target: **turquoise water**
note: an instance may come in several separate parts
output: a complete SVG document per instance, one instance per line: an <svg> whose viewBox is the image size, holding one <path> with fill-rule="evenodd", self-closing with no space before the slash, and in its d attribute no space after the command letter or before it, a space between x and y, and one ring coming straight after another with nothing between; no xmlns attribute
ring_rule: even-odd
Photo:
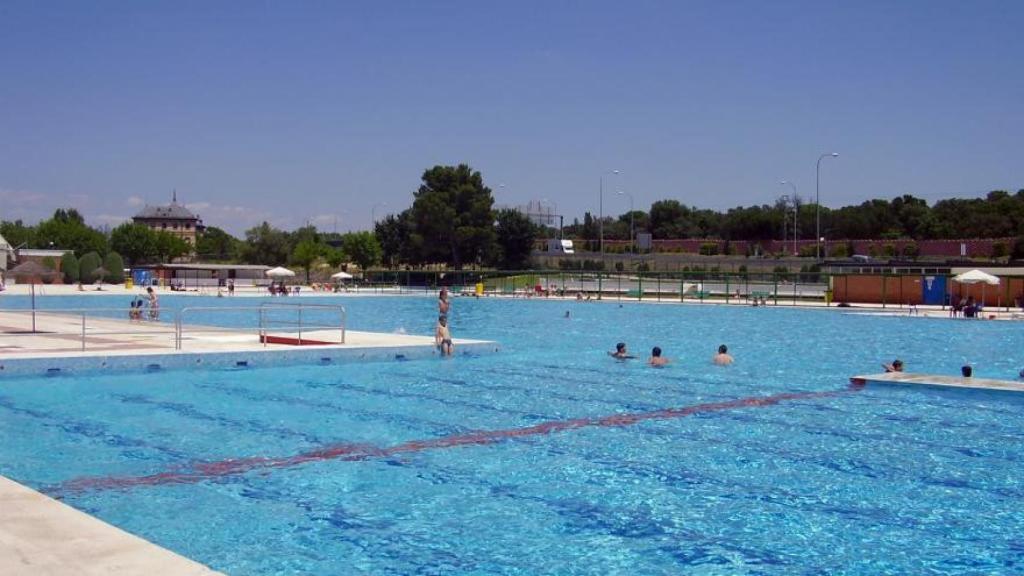
<svg viewBox="0 0 1024 576"><path fill-rule="evenodd" d="M880 363L900 356L910 372L955 373L966 360L980 377L1013 378L1024 362L1020 323L853 316L825 310L456 299L451 321L454 335L501 340L504 350L497 356L327 366L0 380L0 472L134 533L230 574L1017 574L1024 569L1024 399L991 393L847 387L849 375L876 372ZM431 333L435 303L428 297L329 299L347 306L351 329ZM665 369L612 360L604 353L620 340L641 356L657 344L674 363ZM253 304L253 299L162 298L165 311L181 305ZM727 369L712 366L709 359L719 343L727 343L737 362ZM82 299L49 298L49 307L75 307ZM220 321L238 325L240 314Z"/></svg>

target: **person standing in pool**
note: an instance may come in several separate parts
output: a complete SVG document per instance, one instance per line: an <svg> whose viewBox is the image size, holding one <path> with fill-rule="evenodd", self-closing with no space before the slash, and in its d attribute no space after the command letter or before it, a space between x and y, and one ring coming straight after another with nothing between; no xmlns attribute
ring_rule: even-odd
<svg viewBox="0 0 1024 576"><path fill-rule="evenodd" d="M441 314L438 319L438 323L435 332L435 341L436 345L443 356L452 356L454 346L450 331L447 325L447 318Z"/></svg>
<svg viewBox="0 0 1024 576"><path fill-rule="evenodd" d="M159 299L151 286L147 288L149 308L149 320L159 320Z"/></svg>
<svg viewBox="0 0 1024 576"><path fill-rule="evenodd" d="M438 307L438 311L440 316L448 316L450 309L450 302L448 298L448 293L446 288L442 288L439 294Z"/></svg>
<svg viewBox="0 0 1024 576"><path fill-rule="evenodd" d="M712 360L714 364L721 366L726 366L732 364L734 360L732 356L728 354L728 350L727 345L723 344L718 347L718 353L714 356Z"/></svg>
<svg viewBox="0 0 1024 576"><path fill-rule="evenodd" d="M648 360L648 364L655 367L659 367L667 365L670 361L668 359L662 356L662 351L660 347L657 346L653 347L650 359Z"/></svg>

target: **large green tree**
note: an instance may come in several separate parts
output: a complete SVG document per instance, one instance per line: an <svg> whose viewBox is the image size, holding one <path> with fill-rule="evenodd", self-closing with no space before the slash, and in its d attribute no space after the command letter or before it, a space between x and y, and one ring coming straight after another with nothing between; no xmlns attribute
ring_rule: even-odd
<svg viewBox="0 0 1024 576"><path fill-rule="evenodd" d="M160 262L166 263L171 262L175 259L189 254L193 247L185 240L174 234L162 231L154 231L154 253Z"/></svg>
<svg viewBox="0 0 1024 576"><path fill-rule="evenodd" d="M412 228L410 239L418 248L417 261L422 262L446 262L457 269L468 263L472 264L480 262L492 254L495 246L493 199L492 191L484 185L481 174L464 164L457 166L436 166L424 172L421 185L415 194L410 216Z"/></svg>
<svg viewBox="0 0 1024 576"><path fill-rule="evenodd" d="M369 232L353 232L343 235L343 249L346 255L364 271L377 264L380 260L382 252L380 245L373 233Z"/></svg>
<svg viewBox="0 0 1024 576"><path fill-rule="evenodd" d="M139 265L150 261L156 256L156 234L148 226L130 222L126 222L114 228L111 234L110 243L113 250L122 255L130 265Z"/></svg>
<svg viewBox="0 0 1024 576"><path fill-rule="evenodd" d="M204 229L202 233L198 236L196 243L196 252L198 257L202 260L229 261L237 257L239 240L235 238L225 231L219 228L210 226Z"/></svg>
<svg viewBox="0 0 1024 576"><path fill-rule="evenodd" d="M517 210L509 209L502 209L497 212L496 219L496 233L498 248L497 265L505 269L524 269L528 267L537 232L536 228L526 216Z"/></svg>
<svg viewBox="0 0 1024 576"><path fill-rule="evenodd" d="M287 233L272 226L268 222L264 222L246 231L245 240L240 249L240 257L242 261L251 264L259 264L273 266L278 266L287 262L292 250Z"/></svg>
<svg viewBox="0 0 1024 576"><path fill-rule="evenodd" d="M73 209L56 209L53 217L40 223L35 229L33 236L33 242L36 247L74 250L80 256L89 252L96 252L104 255L109 249L107 238L103 233L86 225L82 216L78 211Z"/></svg>
<svg viewBox="0 0 1024 576"><path fill-rule="evenodd" d="M110 251L103 260L103 266L108 271L105 277L106 281L115 284L120 284L124 282L125 276L124 272L125 264L123 258L115 251Z"/></svg>
<svg viewBox="0 0 1024 576"><path fill-rule="evenodd" d="M315 261L325 254L327 246L312 239L304 239L296 244L290 256L290 262L295 265L305 269L306 283L309 284L310 280L310 269Z"/></svg>

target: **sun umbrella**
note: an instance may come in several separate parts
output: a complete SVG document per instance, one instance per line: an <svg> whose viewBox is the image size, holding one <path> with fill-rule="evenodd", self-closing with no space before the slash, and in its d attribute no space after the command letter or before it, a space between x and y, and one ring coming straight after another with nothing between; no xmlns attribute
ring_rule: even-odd
<svg viewBox="0 0 1024 576"><path fill-rule="evenodd" d="M277 278L294 277L296 273L286 268L281 267L277 267L266 271L265 275L271 278Z"/></svg>
<svg viewBox="0 0 1024 576"><path fill-rule="evenodd" d="M332 279L337 280L342 280L351 279L354 277L346 272L342 271L336 273L331 276Z"/></svg>
<svg viewBox="0 0 1024 576"><path fill-rule="evenodd" d="M953 277L953 281L962 284L972 285L973 284L982 284L982 303L984 306L985 298L985 285L1000 285L1000 280L998 277L988 274L980 270L975 269L958 275Z"/></svg>
<svg viewBox="0 0 1024 576"><path fill-rule="evenodd" d="M102 266L97 268L92 271L92 275L102 284L106 276L109 275L109 271Z"/></svg>
<svg viewBox="0 0 1024 576"><path fill-rule="evenodd" d="M50 277L54 275L54 271L41 265L34 261L27 261L18 265L9 271L8 274L16 279L26 277L30 278L31 288L32 330L32 332L36 332L36 316L35 293L35 285L38 278L45 277Z"/></svg>

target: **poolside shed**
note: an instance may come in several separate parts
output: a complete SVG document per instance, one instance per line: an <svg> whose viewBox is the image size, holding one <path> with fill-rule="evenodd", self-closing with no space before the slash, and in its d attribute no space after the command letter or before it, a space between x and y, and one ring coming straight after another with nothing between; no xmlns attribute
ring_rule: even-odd
<svg viewBox="0 0 1024 576"><path fill-rule="evenodd" d="M186 289L216 288L223 285L230 280L237 286L262 286L268 283L264 273L271 267L262 265L185 263L172 263L137 267L131 271L137 284L155 283L168 286L174 285Z"/></svg>

